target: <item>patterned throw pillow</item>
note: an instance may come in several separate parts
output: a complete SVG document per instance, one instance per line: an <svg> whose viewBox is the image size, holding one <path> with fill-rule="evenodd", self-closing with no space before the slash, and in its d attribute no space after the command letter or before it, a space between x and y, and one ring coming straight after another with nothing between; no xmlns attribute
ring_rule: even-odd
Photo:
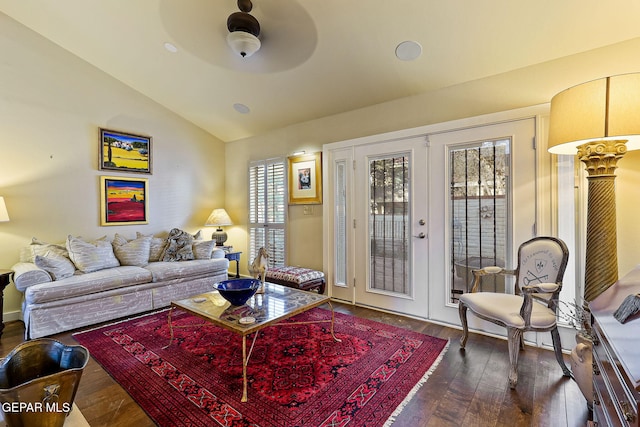
<svg viewBox="0 0 640 427"><path fill-rule="evenodd" d="M35 265L48 272L54 281L57 280L61 280L65 278L73 276L75 271L75 265L66 257L54 252L48 252L44 255L36 255L34 261Z"/></svg>
<svg viewBox="0 0 640 427"><path fill-rule="evenodd" d="M116 267L120 265L118 260L115 256L113 251L112 244L104 238L98 239L94 241L88 242L76 237L69 235L66 244L70 258L75 265L77 269L85 273L96 271L108 268Z"/></svg>
<svg viewBox="0 0 640 427"><path fill-rule="evenodd" d="M216 240L210 240L206 241L195 241L192 246L195 259L211 259L212 252L216 244Z"/></svg>
<svg viewBox="0 0 640 427"><path fill-rule="evenodd" d="M188 233L180 229L174 228L170 232L167 238L167 244L160 259L162 261L171 261L194 260L193 248L192 246L194 239L194 237Z"/></svg>
<svg viewBox="0 0 640 427"><path fill-rule="evenodd" d="M143 236L129 241L125 238L117 233L116 234L112 243L114 252L114 253L121 265L138 266L146 266L149 261L150 248L152 239L151 236Z"/></svg>

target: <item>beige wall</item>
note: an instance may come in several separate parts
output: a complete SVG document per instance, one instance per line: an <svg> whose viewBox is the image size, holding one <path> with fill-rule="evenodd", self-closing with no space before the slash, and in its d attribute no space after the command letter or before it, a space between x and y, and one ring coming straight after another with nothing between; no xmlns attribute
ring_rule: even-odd
<svg viewBox="0 0 640 427"><path fill-rule="evenodd" d="M324 144L416 127L547 103L555 93L573 85L594 78L589 66L594 65L602 75L630 72L631 62L625 67L624 53L619 55L613 50L586 53L579 58L564 59L449 88L433 93L410 97L288 127L254 137L227 143L226 178L226 205L237 224L229 230L229 243L246 254L247 168L249 161L274 157L285 157L298 150L320 151ZM640 153L631 152L620 163L617 179L619 268L621 276L640 262L638 251L640 236L640 223L636 222L637 210L635 204L640 196ZM289 206L288 245L289 264L322 268L322 219L321 206L314 206L312 215L303 215L301 206ZM522 101L518 104L504 104L500 97L500 82L504 79L519 82L524 87ZM557 74L557 87L550 88L534 76L543 73ZM615 68L603 69L599 58L611 62ZM246 273L247 260L243 258L240 271ZM570 68L574 74L567 73Z"/></svg>
<svg viewBox="0 0 640 427"><path fill-rule="evenodd" d="M583 58L569 66L561 60L445 89L431 94L411 97L288 127L224 145L220 141L98 70L0 14L0 134L0 195L5 196L11 218L10 223L0 223L0 268L8 268L17 260L19 247L27 244L32 236L51 241L62 241L69 232L89 237L112 236L116 231L131 235L137 230L152 234L178 226L194 232L200 228L212 208L225 206L236 225L227 228L230 244L244 252L240 269L246 274L247 171L248 161L276 157L285 157L298 150L321 151L322 144L548 102L555 93L574 84L604 75L632 71L622 66L630 56L611 50L605 60L595 52L586 53ZM97 127L102 127L151 135L154 143L153 175L148 176L150 188L150 223L144 226L100 227L98 220L99 200L98 177L105 174L98 170ZM640 238L636 204L640 190L640 153L630 153L620 164L618 187L619 266L622 274L638 263L638 242ZM304 206L289 206L288 247L289 264L322 268L322 206L315 204L310 215L304 215ZM500 97L501 81L518 81L524 89L519 104L505 104ZM19 308L20 295L11 287L7 292L5 312L13 315ZM544 86L538 77L542 73L556 73L555 87ZM603 64L614 64L615 68L603 69Z"/></svg>
<svg viewBox="0 0 640 427"><path fill-rule="evenodd" d="M618 261L620 278L640 263L640 151L633 151L627 153L623 159L618 163L616 186L618 222Z"/></svg>
<svg viewBox="0 0 640 427"><path fill-rule="evenodd" d="M224 204L224 144L215 138L142 95L6 17L0 13L0 169L0 195L4 195L11 221L0 225L0 268L10 268L18 259L20 247L27 245L33 236L46 241L61 242L71 233L91 238L106 235L110 238L117 232L133 238L137 230L146 233L166 232L175 226L194 232L201 228L211 210ZM102 174L149 178L149 221L147 225L104 227L99 226L99 178ZM98 170L98 127L153 136L153 175L127 174ZM11 284L5 293L5 318L13 318L19 309L21 296Z"/></svg>

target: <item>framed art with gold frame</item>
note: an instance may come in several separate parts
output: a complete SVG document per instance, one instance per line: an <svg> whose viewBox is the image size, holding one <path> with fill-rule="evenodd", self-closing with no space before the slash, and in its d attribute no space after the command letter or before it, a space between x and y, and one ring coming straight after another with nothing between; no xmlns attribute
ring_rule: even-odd
<svg viewBox="0 0 640 427"><path fill-rule="evenodd" d="M288 181L288 190L289 204L322 204L322 187L321 152L315 153L288 157L288 168L289 172Z"/></svg>
<svg viewBox="0 0 640 427"><path fill-rule="evenodd" d="M100 201L100 226L123 225L148 224L148 179L144 178L127 178L115 176L100 176L100 192L101 196Z"/></svg>
<svg viewBox="0 0 640 427"><path fill-rule="evenodd" d="M100 158L99 169L104 170L150 174L152 173L152 137L121 132L100 128L100 148L99 146Z"/></svg>

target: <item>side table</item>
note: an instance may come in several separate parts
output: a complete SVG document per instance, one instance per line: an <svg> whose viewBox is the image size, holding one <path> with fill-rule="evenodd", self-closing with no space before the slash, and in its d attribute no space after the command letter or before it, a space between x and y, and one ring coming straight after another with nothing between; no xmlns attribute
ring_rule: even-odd
<svg viewBox="0 0 640 427"><path fill-rule="evenodd" d="M226 251L225 256L229 261L235 261L236 263L236 274L235 278L240 278L239 270L239 266L240 256L242 252L227 252Z"/></svg>
<svg viewBox="0 0 640 427"><path fill-rule="evenodd" d="M3 313L4 293L4 289L9 285L12 276L14 272L11 270L4 269L0 269L0 335L1 337L4 327L5 327L3 319Z"/></svg>

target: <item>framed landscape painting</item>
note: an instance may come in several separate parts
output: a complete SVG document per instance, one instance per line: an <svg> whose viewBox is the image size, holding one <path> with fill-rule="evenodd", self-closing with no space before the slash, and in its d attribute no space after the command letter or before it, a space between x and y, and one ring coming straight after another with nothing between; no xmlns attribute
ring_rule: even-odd
<svg viewBox="0 0 640 427"><path fill-rule="evenodd" d="M127 172L146 173L151 175L152 169L152 138L148 136L143 136L113 131L100 128L100 169Z"/></svg>
<svg viewBox="0 0 640 427"><path fill-rule="evenodd" d="M118 225L148 224L148 179L144 178L126 178L110 176L100 176L101 198L100 208L101 218L101 226Z"/></svg>
<svg viewBox="0 0 640 427"><path fill-rule="evenodd" d="M289 204L322 204L322 183L321 160L321 152L312 154L288 157L289 177L288 176L289 188Z"/></svg>

